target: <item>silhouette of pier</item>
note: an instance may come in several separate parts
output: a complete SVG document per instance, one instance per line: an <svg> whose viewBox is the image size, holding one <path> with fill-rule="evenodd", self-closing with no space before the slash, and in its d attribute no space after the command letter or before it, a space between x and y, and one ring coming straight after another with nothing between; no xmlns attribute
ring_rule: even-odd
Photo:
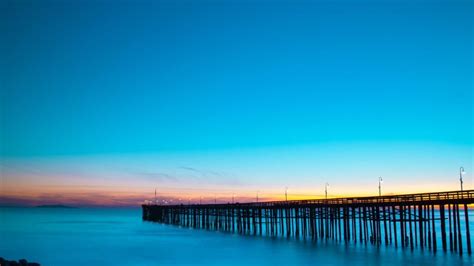
<svg viewBox="0 0 474 266"><path fill-rule="evenodd" d="M469 204L474 204L474 190L383 196L369 197L356 197L325 199L216 204L160 205L142 205L143 213L143 220L188 227L230 232L242 234L317 240L321 239L379 245L390 245L395 247L424 249L435 252L439 250L454 252L462 255L464 251L471 255L471 240L469 222Z"/></svg>

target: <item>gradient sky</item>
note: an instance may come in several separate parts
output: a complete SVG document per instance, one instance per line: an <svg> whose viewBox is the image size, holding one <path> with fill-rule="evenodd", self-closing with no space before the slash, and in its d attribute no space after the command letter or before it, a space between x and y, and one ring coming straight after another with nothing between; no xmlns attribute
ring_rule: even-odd
<svg viewBox="0 0 474 266"><path fill-rule="evenodd" d="M0 203L40 204L45 203L132 205L153 197L155 186L161 200L209 200L229 201L233 192L241 201L253 199L258 189L262 199L282 198L285 186L289 187L290 198L321 197L325 182L329 182L332 196L377 194L377 176L383 176L385 194L459 189L459 166L466 168L465 188L473 188L473 36L474 6L472 1L297 1L132 1L7 1L0 3L0 16L2 33L0 69L1 73L1 185Z"/></svg>

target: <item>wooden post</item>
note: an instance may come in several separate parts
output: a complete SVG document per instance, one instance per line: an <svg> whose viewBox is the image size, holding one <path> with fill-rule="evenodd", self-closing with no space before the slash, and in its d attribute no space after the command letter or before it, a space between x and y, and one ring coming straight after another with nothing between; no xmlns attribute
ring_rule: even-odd
<svg viewBox="0 0 474 266"><path fill-rule="evenodd" d="M472 254L471 245L470 233L469 220L468 210L468 206L469 205L465 204L464 205L465 220L466 226L466 233L467 251L470 256Z"/></svg>
<svg viewBox="0 0 474 266"><path fill-rule="evenodd" d="M434 205L431 205L432 223L432 235L433 247L433 251L436 252L437 250L436 230L435 223L435 216Z"/></svg>
<svg viewBox="0 0 474 266"><path fill-rule="evenodd" d="M403 247L408 247L409 245L408 235L407 222L407 211L406 206L400 206L400 210L401 222L400 220L401 226L401 236L403 239Z"/></svg>
<svg viewBox="0 0 474 266"><path fill-rule="evenodd" d="M383 217L384 231L384 235L385 245L388 245L388 239L387 224L386 213L385 206L383 206L382 209L383 213Z"/></svg>
<svg viewBox="0 0 474 266"><path fill-rule="evenodd" d="M392 225L391 227L392 221L391 209L388 205L387 209L388 215L387 213L388 221L389 237L389 241L391 245L392 243L392 239L393 241L392 234Z"/></svg>
<svg viewBox="0 0 474 266"><path fill-rule="evenodd" d="M426 212L427 224L428 232L428 238L427 236L428 242L428 247L431 251L432 245L432 241L431 237L432 237L431 231L430 216L430 207L431 206L427 205L425 210Z"/></svg>
<svg viewBox="0 0 474 266"><path fill-rule="evenodd" d="M453 208L452 213L453 211L453 242L454 250L456 253L458 245L456 244L458 243L457 236L457 218L456 205L458 204L453 204Z"/></svg>
<svg viewBox="0 0 474 266"><path fill-rule="evenodd" d="M367 243L368 237L369 236L367 222L367 211L366 207L363 207L364 219L364 231L365 235L364 238L364 243Z"/></svg>
<svg viewBox="0 0 474 266"><path fill-rule="evenodd" d="M413 249L414 247L413 237L412 224L413 218L412 220L411 210L411 206L408 206L408 210L409 226L409 231L410 237L409 235L410 244L410 248Z"/></svg>
<svg viewBox="0 0 474 266"><path fill-rule="evenodd" d="M456 212L457 218L456 218L458 225L458 237L459 245L458 243L459 250L459 254L461 255L463 254L462 241L461 229L460 222L459 204L455 204L456 208Z"/></svg>
<svg viewBox="0 0 474 266"><path fill-rule="evenodd" d="M446 233L445 215L445 209L444 204L440 204L442 205L439 205L440 213L441 228L442 242L443 251L447 251Z"/></svg>
<svg viewBox="0 0 474 266"><path fill-rule="evenodd" d="M451 210L451 206L452 205L448 204L448 212L449 228L449 234L450 242L449 240L450 247L450 251L453 251L454 249L453 245L453 241L452 224L452 219Z"/></svg>
<svg viewBox="0 0 474 266"><path fill-rule="evenodd" d="M358 208L359 216L359 239L362 244L363 239L363 235L362 218L362 207L360 207Z"/></svg>
<svg viewBox="0 0 474 266"><path fill-rule="evenodd" d="M396 248L397 246L397 234L396 217L395 206L392 206L393 223L394 238L395 246Z"/></svg>

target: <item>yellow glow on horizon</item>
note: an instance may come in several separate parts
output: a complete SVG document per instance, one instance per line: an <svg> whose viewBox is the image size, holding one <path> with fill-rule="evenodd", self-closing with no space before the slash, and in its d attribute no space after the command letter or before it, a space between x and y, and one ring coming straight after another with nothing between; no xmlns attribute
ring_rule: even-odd
<svg viewBox="0 0 474 266"><path fill-rule="evenodd" d="M7 183L3 188L0 194L3 197L39 203L43 202L53 202L69 204L112 205L138 205L142 203L146 200L154 200L154 188L142 186L72 186L62 185L50 186L41 184L17 185ZM201 201L204 203L211 203L215 201L219 203L226 203L232 201L232 194L235 194L235 202L256 202L256 190L243 188L238 190L225 187L221 189L195 189L197 190L182 188L158 188L157 193L157 198L161 200L166 200L185 204L189 202L196 203ZM341 188L332 186L328 193L328 198L358 197L369 196L376 196L378 193L367 193L366 190L358 189L349 190L346 186ZM384 195L408 194L455 190L457 189L443 189L443 186L432 184L419 189L412 187L385 192ZM316 193L312 190L304 189L290 189L288 192L288 200L319 199L326 198L322 193ZM275 189L271 189L265 190L263 189L259 191L259 201L280 201L285 200L284 190L280 191Z"/></svg>

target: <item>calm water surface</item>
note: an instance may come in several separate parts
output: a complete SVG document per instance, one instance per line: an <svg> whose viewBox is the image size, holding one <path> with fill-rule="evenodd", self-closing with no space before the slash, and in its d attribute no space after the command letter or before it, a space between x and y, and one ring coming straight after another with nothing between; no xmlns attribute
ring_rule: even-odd
<svg viewBox="0 0 474 266"><path fill-rule="evenodd" d="M175 227L141 221L141 209L88 208L66 209L20 208L0 208L0 255L8 259L18 259L23 258L46 265L352 265L473 265L472 257L440 252L434 254L417 250L413 251L390 247L377 248L370 245L356 244L358 245L322 241L316 242L233 235L226 233Z"/></svg>

